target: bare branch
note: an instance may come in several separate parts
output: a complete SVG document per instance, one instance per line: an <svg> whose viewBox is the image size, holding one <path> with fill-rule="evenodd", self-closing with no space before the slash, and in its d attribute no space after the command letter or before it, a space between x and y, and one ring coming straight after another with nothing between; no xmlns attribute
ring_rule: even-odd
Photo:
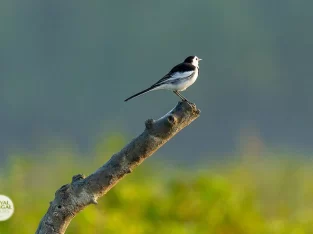
<svg viewBox="0 0 313 234"><path fill-rule="evenodd" d="M61 234L65 232L69 224L76 214L90 204L97 204L97 200L105 194L123 178L127 174L132 172L134 168L141 164L147 158L151 155L168 141L182 129L187 126L199 116L200 112L195 105L191 105L186 102L179 102L177 106L164 116L157 120L150 119L146 121L144 132L134 139L119 152L113 155L109 161L92 174L85 178L83 175L74 175L71 183L64 185L56 191L54 200L50 202L50 206L47 212L42 219L36 232L38 234Z"/></svg>

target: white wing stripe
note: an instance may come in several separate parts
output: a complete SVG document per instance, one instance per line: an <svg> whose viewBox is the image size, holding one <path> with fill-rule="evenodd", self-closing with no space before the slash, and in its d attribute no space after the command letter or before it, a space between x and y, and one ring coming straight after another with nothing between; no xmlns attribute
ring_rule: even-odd
<svg viewBox="0 0 313 234"><path fill-rule="evenodd" d="M153 85L157 86L173 82L174 81L182 80L190 77L194 74L194 71L189 71L187 72L176 72L172 74L171 74L170 78L168 78L165 80L160 81Z"/></svg>
<svg viewBox="0 0 313 234"><path fill-rule="evenodd" d="M190 71L186 72L176 72L172 74L171 73L171 78L168 80L173 79L180 78L184 78L188 77L194 73L194 71Z"/></svg>
<svg viewBox="0 0 313 234"><path fill-rule="evenodd" d="M173 73L169 79L165 80L160 83L161 84L169 82L176 80L183 79L190 77L194 72L195 71L189 71L187 72L179 72Z"/></svg>
<svg viewBox="0 0 313 234"><path fill-rule="evenodd" d="M181 72L177 74L176 72L175 75L168 79L163 81L162 84L169 82L180 80L181 80L191 77L194 72Z"/></svg>

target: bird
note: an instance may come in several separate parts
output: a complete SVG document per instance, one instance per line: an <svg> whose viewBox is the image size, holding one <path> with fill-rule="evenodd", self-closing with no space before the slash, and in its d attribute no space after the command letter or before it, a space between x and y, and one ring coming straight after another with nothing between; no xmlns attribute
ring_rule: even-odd
<svg viewBox="0 0 313 234"><path fill-rule="evenodd" d="M199 73L199 63L202 59L196 56L188 56L183 62L175 66L162 78L154 84L148 88L142 91L131 96L124 100L126 102L131 99L139 96L154 90L159 90L163 89L173 91L173 93L177 95L181 100L190 103L183 95L178 92L185 90L195 82L198 77Z"/></svg>

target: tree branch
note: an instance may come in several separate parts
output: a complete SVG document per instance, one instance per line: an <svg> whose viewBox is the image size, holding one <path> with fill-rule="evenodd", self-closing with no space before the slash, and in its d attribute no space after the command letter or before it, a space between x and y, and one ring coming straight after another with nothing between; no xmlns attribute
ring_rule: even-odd
<svg viewBox="0 0 313 234"><path fill-rule="evenodd" d="M76 214L85 208L88 204L97 204L97 200L105 194L123 178L127 174L132 172L134 168L141 164L144 160L150 156L181 130L199 117L200 112L195 105L191 105L186 102L179 102L176 107L164 116L157 120L150 119L146 121L144 132L134 139L119 152L113 155L109 161L92 174L85 178L83 175L74 175L71 183L64 185L55 192L55 199L51 202L47 212L42 219L36 232L38 234L61 234L65 232L69 224Z"/></svg>

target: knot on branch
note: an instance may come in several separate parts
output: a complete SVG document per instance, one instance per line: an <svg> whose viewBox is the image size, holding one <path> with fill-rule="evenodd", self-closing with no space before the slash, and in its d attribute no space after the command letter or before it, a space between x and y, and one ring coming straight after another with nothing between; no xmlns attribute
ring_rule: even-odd
<svg viewBox="0 0 313 234"><path fill-rule="evenodd" d="M129 174L132 173L133 169L129 167L130 168L126 168L125 170L125 174Z"/></svg>
<svg viewBox="0 0 313 234"><path fill-rule="evenodd" d="M85 175L81 174L77 174L79 175L74 175L72 178L72 183L77 181L80 180L85 179Z"/></svg>
<svg viewBox="0 0 313 234"><path fill-rule="evenodd" d="M70 187L70 186L71 185L67 184L62 186L61 187L60 189L56 191L55 195L59 192L63 193L69 191Z"/></svg>
<svg viewBox="0 0 313 234"><path fill-rule="evenodd" d="M146 130L147 128L149 130L150 128L151 130L155 121L153 119L149 119L145 121Z"/></svg>
<svg viewBox="0 0 313 234"><path fill-rule="evenodd" d="M97 205L98 203L95 197L92 197L91 200L91 204L93 204Z"/></svg>
<svg viewBox="0 0 313 234"><path fill-rule="evenodd" d="M167 119L168 123L171 125L175 125L177 122L177 118L173 115L172 114L168 116Z"/></svg>

